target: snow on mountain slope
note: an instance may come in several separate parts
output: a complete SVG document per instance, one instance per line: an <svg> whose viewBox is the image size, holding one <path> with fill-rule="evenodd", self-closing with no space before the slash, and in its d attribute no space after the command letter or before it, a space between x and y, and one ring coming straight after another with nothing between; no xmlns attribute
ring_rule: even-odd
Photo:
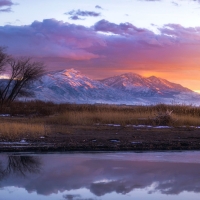
<svg viewBox="0 0 200 200"><path fill-rule="evenodd" d="M89 102L91 103L100 102L98 103L104 102L105 99L112 102L113 98L115 98L115 100L120 99L121 94L116 95L115 90L110 87L106 86L100 82L92 80L85 76L80 74L81 73L73 69L69 69L71 70L67 70L49 73L45 75L38 81L33 84L31 88L35 91L35 98L46 101L63 102L72 102L77 103L81 102L85 103Z"/></svg>
<svg viewBox="0 0 200 200"><path fill-rule="evenodd" d="M200 95L191 91L190 89L185 88L178 84L172 83L164 79L153 77L145 78L137 74L129 73L105 79L100 81L96 81L89 78L83 75L79 72L73 69L66 70L48 73L39 80L33 83L29 88L35 92L35 97L31 99L36 99L46 101L52 101L58 103L64 103L68 102L73 103L98 103L121 104L127 104L131 105L138 104L142 105L149 104L165 103L169 104L172 103L199 104L200 100ZM29 97L29 99L26 98L26 100L31 100Z"/></svg>
<svg viewBox="0 0 200 200"><path fill-rule="evenodd" d="M181 92L192 92L192 91L178 84L172 83L164 79L158 78L154 76L153 76L146 78L134 73L127 73L122 75L111 77L100 81L103 83L108 86L112 87L116 89L133 93L138 96L162 96L171 97L175 94L177 94Z"/></svg>

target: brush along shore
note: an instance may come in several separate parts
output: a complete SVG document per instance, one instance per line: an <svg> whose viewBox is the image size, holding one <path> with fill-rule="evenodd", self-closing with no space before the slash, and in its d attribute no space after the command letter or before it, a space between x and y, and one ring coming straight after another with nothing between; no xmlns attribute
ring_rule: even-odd
<svg viewBox="0 0 200 200"><path fill-rule="evenodd" d="M57 104L56 104L36 101L32 102L15 102L8 106L3 106L0 110L0 150L5 151L56 151L60 150L67 151L73 150L96 151L106 150L110 151L114 150L193 150L200 149L200 108L191 106L181 105L165 105L163 104L151 106L136 106L96 105Z"/></svg>

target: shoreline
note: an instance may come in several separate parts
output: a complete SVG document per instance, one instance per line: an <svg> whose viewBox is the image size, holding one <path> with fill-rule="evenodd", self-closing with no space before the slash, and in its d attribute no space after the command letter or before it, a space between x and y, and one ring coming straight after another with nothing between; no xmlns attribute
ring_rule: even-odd
<svg viewBox="0 0 200 200"><path fill-rule="evenodd" d="M192 128L170 128L154 129L146 128L106 126L66 126L70 133L56 133L50 134L36 138L23 138L16 140L7 140L0 137L0 152L69 152L88 152L92 151L94 152L103 151L101 152L108 151L112 152L121 151L163 151L196 150L200 150L200 130Z"/></svg>

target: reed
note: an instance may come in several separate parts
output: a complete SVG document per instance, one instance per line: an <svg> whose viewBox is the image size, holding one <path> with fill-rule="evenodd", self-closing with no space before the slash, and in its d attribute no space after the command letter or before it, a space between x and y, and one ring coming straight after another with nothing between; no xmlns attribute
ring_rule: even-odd
<svg viewBox="0 0 200 200"><path fill-rule="evenodd" d="M9 106L5 106L0 109L0 113L9 114L15 117L0 117L0 130L1 136L5 136L10 138L23 137L27 136L36 137L50 133L62 132L63 133L69 133L68 128L70 126L81 126L101 124L118 124L122 126L131 125L167 125L176 127L183 126L200 126L200 107L184 105L168 105L162 104L147 106L105 105L92 105L84 104L80 105L74 104L55 104L51 102L45 102L36 101L32 102L15 102Z"/></svg>
<svg viewBox="0 0 200 200"><path fill-rule="evenodd" d="M56 116L51 116L53 117L46 118L45 122L48 124L54 124L73 125L93 125L98 123L103 124L118 124L122 125L131 124L138 124L141 118L145 118L148 119L149 115L148 113L135 113L119 111L120 112L114 111L100 111L96 112L86 111L69 111Z"/></svg>
<svg viewBox="0 0 200 200"><path fill-rule="evenodd" d="M115 112L113 111L119 112L130 113L128 112L137 113L146 113L150 114L158 112L166 112L166 110L173 110L173 113L175 113L179 115L187 115L200 117L200 107L198 107L190 105L170 105L162 104L143 106L138 105L136 106L118 105L96 104L92 105L88 104L55 104L51 102L33 101L29 101L31 102L14 102L8 106L4 106L0 108L0 114L6 114L4 113L10 114L14 116L16 115L33 116L46 116L64 113L66 112L75 111L79 112L83 111L86 112L86 111L95 113L98 112L106 111Z"/></svg>
<svg viewBox="0 0 200 200"><path fill-rule="evenodd" d="M45 135L50 131L48 127L43 124L35 124L25 123L15 122L11 122L7 121L9 122L1 122L0 125L0 129L1 137L5 137L9 139L26 138L26 137L31 138L35 138L40 136L44 136Z"/></svg>

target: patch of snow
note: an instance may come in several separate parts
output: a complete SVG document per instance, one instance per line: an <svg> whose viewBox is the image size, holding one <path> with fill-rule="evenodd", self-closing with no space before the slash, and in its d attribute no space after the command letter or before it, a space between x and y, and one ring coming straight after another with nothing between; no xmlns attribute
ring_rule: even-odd
<svg viewBox="0 0 200 200"><path fill-rule="evenodd" d="M141 128L150 128L161 129L165 129L174 128L171 126L159 126L145 125L134 125L128 124L130 125L126 125L126 127ZM200 129L200 126L180 126L180 128L187 128L185 127L191 128L195 128ZM116 124L103 124L102 125L107 126L119 127L122 125ZM98 124L95 125L101 125L101 124L98 123Z"/></svg>
<svg viewBox="0 0 200 200"><path fill-rule="evenodd" d="M24 143L22 139L20 142L0 142L0 144L7 145L16 145L25 144L29 144L29 143L25 141L24 140ZM23 142L21 142L21 141L22 141Z"/></svg>
<svg viewBox="0 0 200 200"><path fill-rule="evenodd" d="M110 141L110 142L114 142L119 143L121 141L113 139L111 140Z"/></svg>
<svg viewBox="0 0 200 200"><path fill-rule="evenodd" d="M159 128L157 129L161 128L159 129L164 128L172 128L174 127L166 126L158 126L144 125L128 125L125 127L129 127L140 128Z"/></svg>
<svg viewBox="0 0 200 200"><path fill-rule="evenodd" d="M133 144L141 144L143 142L130 142Z"/></svg>
<svg viewBox="0 0 200 200"><path fill-rule="evenodd" d="M154 126L148 125L126 125L126 127L130 127L141 128L152 128Z"/></svg>
<svg viewBox="0 0 200 200"><path fill-rule="evenodd" d="M199 129L200 127L200 126L178 126L181 128L195 128Z"/></svg>
<svg viewBox="0 0 200 200"><path fill-rule="evenodd" d="M39 146L37 145L33 145L29 146L23 145L19 145L15 144L17 145L12 145L6 146L4 147L11 148L22 148L27 147L25 148L29 147L33 148L34 146L34 148ZM52 144L43 144L41 145L40 143L40 147L50 147L55 145Z"/></svg>
<svg viewBox="0 0 200 200"><path fill-rule="evenodd" d="M142 128L147 126L145 125L132 125L132 127L137 127L138 128L142 127Z"/></svg>
<svg viewBox="0 0 200 200"><path fill-rule="evenodd" d="M113 126L118 127L122 125L117 124L104 124L107 126Z"/></svg>
<svg viewBox="0 0 200 200"><path fill-rule="evenodd" d="M7 142L0 142L0 144L15 144L17 143ZM18 142L18 144L19 144L19 143Z"/></svg>
<svg viewBox="0 0 200 200"><path fill-rule="evenodd" d="M10 117L10 114L0 114L0 117Z"/></svg>
<svg viewBox="0 0 200 200"><path fill-rule="evenodd" d="M18 145L20 146L15 145L13 146L6 146L8 149L8 147L11 148L23 148L28 146Z"/></svg>
<svg viewBox="0 0 200 200"><path fill-rule="evenodd" d="M154 126L156 127L152 127L155 128L159 129L170 128L174 128L170 126Z"/></svg>

